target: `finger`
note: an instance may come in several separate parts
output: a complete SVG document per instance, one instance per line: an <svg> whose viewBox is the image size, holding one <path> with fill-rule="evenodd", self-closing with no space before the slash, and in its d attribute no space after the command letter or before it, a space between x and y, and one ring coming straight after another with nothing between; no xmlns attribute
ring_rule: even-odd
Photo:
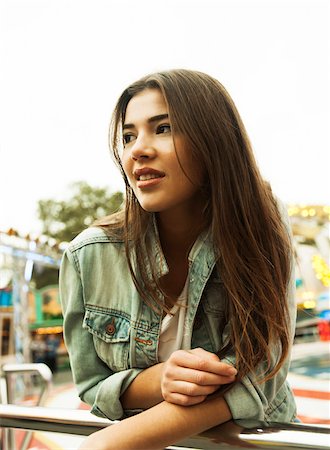
<svg viewBox="0 0 330 450"><path fill-rule="evenodd" d="M189 406L201 403L202 402L206 399L206 396L196 396L194 397L181 394L177 393L168 393L165 397L164 395L164 400L168 402L169 403L171 403L183 406Z"/></svg>
<svg viewBox="0 0 330 450"><path fill-rule="evenodd" d="M225 365L223 366L222 366L227 375L236 375L237 371L235 367L230 364L224 362L220 360L220 358L214 353L205 350L205 349L199 347L194 349L187 351L209 360L220 362Z"/></svg>
<svg viewBox="0 0 330 450"><path fill-rule="evenodd" d="M215 392L219 387L219 385L210 385L204 386L189 382L183 381L176 381L169 386L169 390L173 393L183 394L184 395L194 397L207 396Z"/></svg>
<svg viewBox="0 0 330 450"><path fill-rule="evenodd" d="M216 385L216 386L233 382L236 376L223 376L216 374L208 372L203 372L198 370L180 367L176 371L172 373L171 380L172 382L179 381L183 381L187 382L194 383L200 386L205 386Z"/></svg>
<svg viewBox="0 0 330 450"><path fill-rule="evenodd" d="M236 375L237 373L236 369L232 366L228 364L208 358L204 358L194 353L180 350L173 353L168 361L172 364L205 372L208 372L224 376L229 376Z"/></svg>

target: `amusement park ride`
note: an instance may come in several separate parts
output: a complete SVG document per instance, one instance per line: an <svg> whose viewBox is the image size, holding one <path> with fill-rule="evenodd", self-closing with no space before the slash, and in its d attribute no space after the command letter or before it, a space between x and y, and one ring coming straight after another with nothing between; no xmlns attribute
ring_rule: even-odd
<svg viewBox="0 0 330 450"><path fill-rule="evenodd" d="M16 231L11 229L6 233L0 231L0 265L1 269L0 288L0 354L2 363L7 362L27 363L31 361L31 316L35 318L36 313L31 311L31 282L33 271L36 266L40 268L51 268L57 270L59 269L62 251L56 244L51 246L46 242L42 242L25 237L20 237Z"/></svg>

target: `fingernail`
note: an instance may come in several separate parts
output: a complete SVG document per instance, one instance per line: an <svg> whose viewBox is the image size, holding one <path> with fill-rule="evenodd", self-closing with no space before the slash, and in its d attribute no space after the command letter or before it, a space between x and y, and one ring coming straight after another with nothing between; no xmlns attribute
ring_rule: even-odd
<svg viewBox="0 0 330 450"><path fill-rule="evenodd" d="M237 374L237 370L233 367L229 368L228 371L229 375L235 375Z"/></svg>

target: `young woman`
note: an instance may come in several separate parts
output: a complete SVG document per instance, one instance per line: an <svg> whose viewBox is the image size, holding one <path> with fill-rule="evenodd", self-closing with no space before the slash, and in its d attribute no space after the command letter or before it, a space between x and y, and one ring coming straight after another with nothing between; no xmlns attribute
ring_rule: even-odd
<svg viewBox="0 0 330 450"><path fill-rule="evenodd" d="M195 434L231 419L253 419L285 422L295 419L295 402L286 381L295 323L293 260L286 214L259 173L245 129L233 102L222 85L207 74L185 70L173 70L147 76L128 87L120 97L114 112L111 129L111 147L126 184L126 201L124 211L100 221L73 240L63 258L60 280L64 317L64 330L75 382L82 400L91 405L93 414L112 419L126 419L91 436L81 448L104 449L149 449L162 448L190 435Z"/></svg>

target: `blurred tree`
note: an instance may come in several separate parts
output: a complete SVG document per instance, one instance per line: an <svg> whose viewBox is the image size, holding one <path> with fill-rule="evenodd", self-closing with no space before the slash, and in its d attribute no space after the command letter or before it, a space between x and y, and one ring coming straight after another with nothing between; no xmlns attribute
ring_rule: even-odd
<svg viewBox="0 0 330 450"><path fill-rule="evenodd" d="M96 219L110 214L119 210L123 202L123 192L109 193L108 188L96 188L83 181L79 181L71 184L72 195L66 200L59 201L51 199L46 199L38 201L38 217L43 223L43 233L60 241L70 241L84 229L92 224Z"/></svg>
<svg viewBox="0 0 330 450"><path fill-rule="evenodd" d="M46 267L39 265L35 264L32 276L32 286L36 289L40 289L44 287L52 285L56 285L58 283L59 271L58 269Z"/></svg>

